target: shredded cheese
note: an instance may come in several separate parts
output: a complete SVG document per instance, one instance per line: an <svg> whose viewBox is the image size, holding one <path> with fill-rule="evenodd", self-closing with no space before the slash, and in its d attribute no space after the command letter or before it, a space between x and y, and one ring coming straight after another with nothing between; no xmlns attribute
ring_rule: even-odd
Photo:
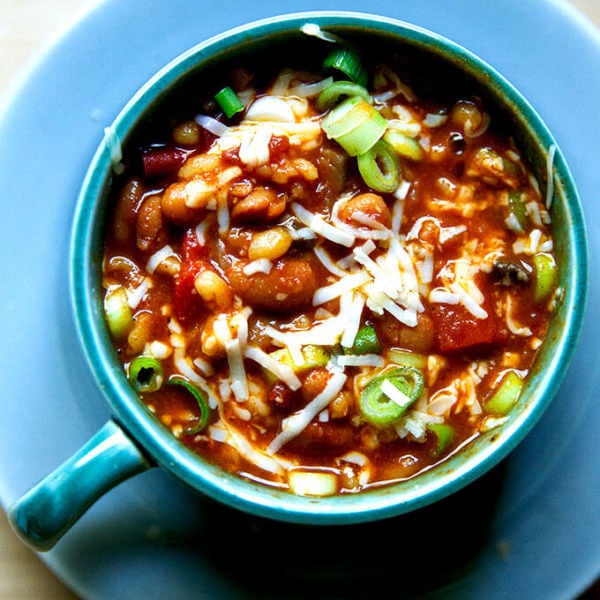
<svg viewBox="0 0 600 600"><path fill-rule="evenodd" d="M278 361L266 353L258 347L248 346L245 352L246 357L256 362L286 384L292 390L298 390L301 386L301 382L295 374L292 368L288 365Z"/></svg>
<svg viewBox="0 0 600 600"><path fill-rule="evenodd" d="M292 439L298 436L321 411L325 409L341 390L348 377L342 373L335 373L330 378L324 390L313 399L301 410L293 414L282 421L282 430L271 442L268 447L269 453L276 453L286 444Z"/></svg>
<svg viewBox="0 0 600 600"><path fill-rule="evenodd" d="M312 213L296 202L290 206L298 219L316 233L329 240L337 244L343 245L350 248L355 242L355 236L328 223L319 215Z"/></svg>

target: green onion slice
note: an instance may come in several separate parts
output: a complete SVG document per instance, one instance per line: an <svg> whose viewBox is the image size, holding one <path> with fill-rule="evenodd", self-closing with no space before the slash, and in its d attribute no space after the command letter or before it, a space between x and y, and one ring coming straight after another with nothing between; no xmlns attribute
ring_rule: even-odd
<svg viewBox="0 0 600 600"><path fill-rule="evenodd" d="M557 274L557 265L552 255L544 253L535 254L533 258L535 277L535 284L534 297L536 302L540 302L546 299L549 295L554 287Z"/></svg>
<svg viewBox="0 0 600 600"><path fill-rule="evenodd" d="M407 366L412 366L424 370L427 366L427 356L425 355L407 350L391 349L387 355L388 360L398 365Z"/></svg>
<svg viewBox="0 0 600 600"><path fill-rule="evenodd" d="M502 378L500 383L497 389L489 400L483 405L486 412L498 415L506 415L516 403L520 395L524 385L524 381L520 377L515 371L508 371Z"/></svg>
<svg viewBox="0 0 600 600"><path fill-rule="evenodd" d="M413 367L403 366L390 369L373 378L362 391L359 397L359 408L364 419L374 425L381 427L395 423L401 418L409 407L418 399L422 392L424 384L424 375L420 370ZM398 393L390 388L390 384Z"/></svg>
<svg viewBox="0 0 600 600"><path fill-rule="evenodd" d="M437 442L433 451L433 455L437 457L441 456L447 449L452 442L455 434L454 429L451 425L444 423L430 423L425 427L435 435Z"/></svg>
<svg viewBox="0 0 600 600"><path fill-rule="evenodd" d="M368 79L368 74L363 65L363 62L359 54L353 49L346 47L337 47L327 56L323 62L324 70L337 71L352 81L364 87L366 86Z"/></svg>
<svg viewBox="0 0 600 600"><path fill-rule="evenodd" d="M226 86L215 95L215 100L223 111L227 118L230 118L244 109L244 105L238 96L230 86Z"/></svg>
<svg viewBox="0 0 600 600"><path fill-rule="evenodd" d="M401 168L396 154L389 144L383 140L380 140L367 152L358 156L358 168L365 183L374 190L383 193L392 193L397 189L401 181Z"/></svg>
<svg viewBox="0 0 600 600"><path fill-rule="evenodd" d="M374 327L370 325L364 325L358 332L354 340L352 347L348 349L349 354L359 355L370 354L378 354L381 350L381 344Z"/></svg>
<svg viewBox="0 0 600 600"><path fill-rule="evenodd" d="M104 302L104 308L107 324L111 335L113 339L118 340L124 337L128 331L132 323L133 315L128 303L128 299L125 289L121 286L116 286L108 289L105 295Z"/></svg>
<svg viewBox="0 0 600 600"><path fill-rule="evenodd" d="M333 139L340 144L349 155L354 156L367 152L383 135L387 127L387 121L378 111L363 98L358 96L353 96L344 100L325 116L322 122L322 128L328 138Z"/></svg>
<svg viewBox="0 0 600 600"><path fill-rule="evenodd" d="M186 429L184 433L188 435L192 435L201 432L207 425L209 418L209 408L207 399L204 393L186 379L176 376L172 376L168 381L168 385L174 385L179 386L186 390L193 398L196 402L200 410L200 415L197 425Z"/></svg>
<svg viewBox="0 0 600 600"><path fill-rule="evenodd" d="M128 377L131 384L137 392L152 392L156 391L161 387L163 379L163 370L159 361L152 357L142 355L135 358L130 364L128 370Z"/></svg>
<svg viewBox="0 0 600 600"><path fill-rule="evenodd" d="M329 109L339 102L342 97L351 97L355 96L360 97L370 104L374 103L366 88L355 83L347 81L336 81L327 86L319 95L316 102L317 108L322 111Z"/></svg>

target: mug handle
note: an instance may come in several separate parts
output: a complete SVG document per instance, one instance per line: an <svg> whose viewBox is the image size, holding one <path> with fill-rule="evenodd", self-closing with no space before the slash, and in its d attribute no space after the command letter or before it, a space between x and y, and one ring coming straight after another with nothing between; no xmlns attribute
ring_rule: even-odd
<svg viewBox="0 0 600 600"><path fill-rule="evenodd" d="M52 548L56 543L95 501L119 483L153 466L137 446L115 421L110 420L84 445L61 465L12 504L7 511L8 520L15 532L29 545L39 551L46 551Z"/></svg>

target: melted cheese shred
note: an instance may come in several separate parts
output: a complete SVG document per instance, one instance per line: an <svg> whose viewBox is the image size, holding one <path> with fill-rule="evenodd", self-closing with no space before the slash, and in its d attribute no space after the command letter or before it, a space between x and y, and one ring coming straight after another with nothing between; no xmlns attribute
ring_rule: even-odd
<svg viewBox="0 0 600 600"><path fill-rule="evenodd" d="M301 433L320 412L326 408L342 389L346 381L347 377L344 373L334 373L328 382L324 390L313 399L302 409L283 420L281 432L273 439L268 448L269 453L276 453L287 443Z"/></svg>

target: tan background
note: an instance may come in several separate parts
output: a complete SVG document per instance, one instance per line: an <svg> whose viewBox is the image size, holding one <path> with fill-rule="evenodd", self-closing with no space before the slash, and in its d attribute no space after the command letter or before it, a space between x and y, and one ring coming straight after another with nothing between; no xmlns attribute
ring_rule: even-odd
<svg viewBox="0 0 600 600"><path fill-rule="evenodd" d="M64 28L65 22L69 22L87 7L91 2L80 0L0 0L0 103L7 86L41 45L45 44ZM37 557L17 539L7 525L4 515L0 510L0 600L74 600L75 596L65 588ZM600 0L569 0L579 9L600 26ZM593 596L594 600L600 599L600 590Z"/></svg>

